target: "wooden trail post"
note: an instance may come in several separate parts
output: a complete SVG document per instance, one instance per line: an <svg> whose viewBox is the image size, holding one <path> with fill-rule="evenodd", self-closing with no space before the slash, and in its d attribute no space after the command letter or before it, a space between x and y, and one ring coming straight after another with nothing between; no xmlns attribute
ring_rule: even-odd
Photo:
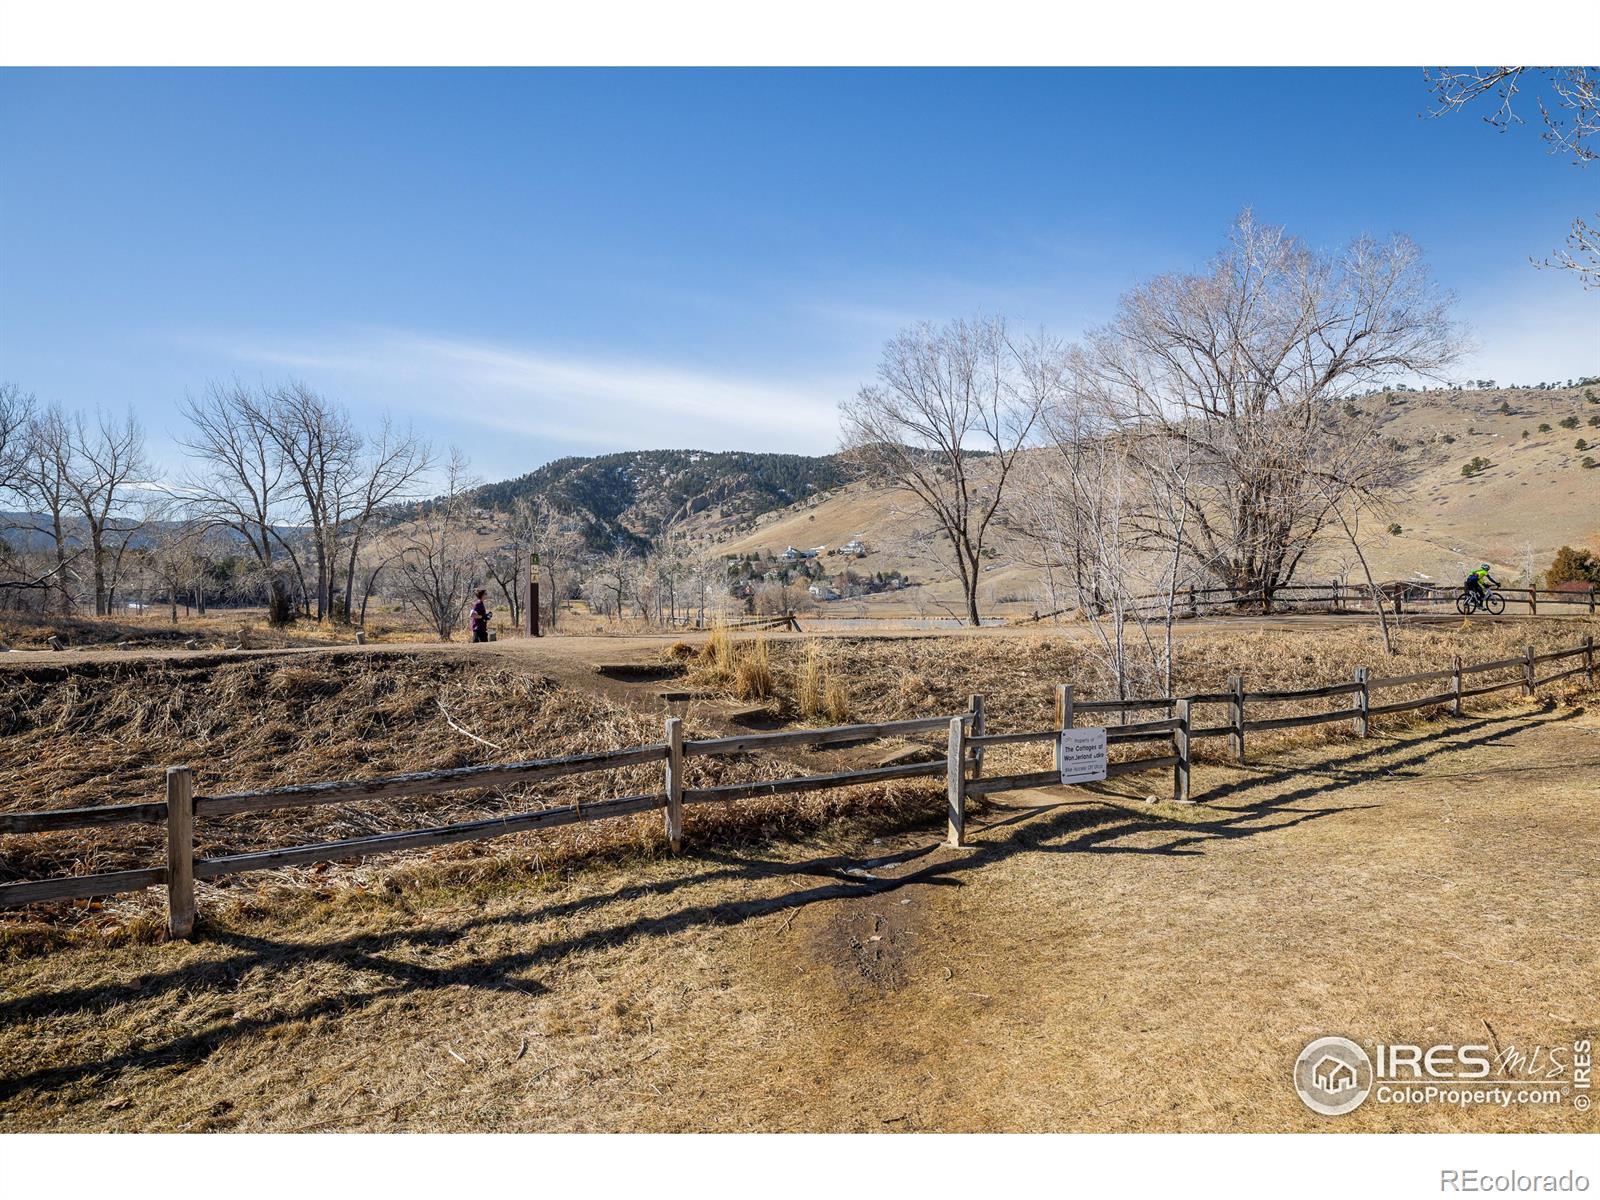
<svg viewBox="0 0 1600 1200"><path fill-rule="evenodd" d="M167 828L167 851L168 929L170 938L186 940L192 937L196 914L194 888L193 811L193 773L187 765L168 768L166 776Z"/></svg>
<svg viewBox="0 0 1600 1200"><path fill-rule="evenodd" d="M1452 689L1454 696L1452 706L1452 715L1459 717L1463 711L1463 700L1462 696L1463 686L1462 661L1460 654L1453 656L1452 665Z"/></svg>
<svg viewBox="0 0 1600 1200"><path fill-rule="evenodd" d="M1522 666L1523 676L1523 694L1531 697L1535 692L1535 674L1534 649L1533 645L1526 645Z"/></svg>
<svg viewBox="0 0 1600 1200"><path fill-rule="evenodd" d="M1185 804L1191 803L1190 738L1190 701L1186 699L1177 699L1174 705L1174 715L1177 723L1173 733L1173 740L1177 761L1174 766L1174 802Z"/></svg>
<svg viewBox="0 0 1600 1200"><path fill-rule="evenodd" d="M1584 647L1584 662L1587 682L1592 686L1595 682L1596 674L1595 661L1594 636L1590 634L1585 636L1583 643Z"/></svg>
<svg viewBox="0 0 1600 1200"><path fill-rule="evenodd" d="M971 733L974 738L983 736L986 730L984 712L984 696L980 693L969 694L969 710L972 714ZM974 747L972 753L972 779L981 778L985 748L980 745Z"/></svg>
<svg viewBox="0 0 1600 1200"><path fill-rule="evenodd" d="M1537 608L1536 589L1530 587L1528 590L1530 615L1537 615Z"/></svg>
<svg viewBox="0 0 1600 1200"><path fill-rule="evenodd" d="M1370 690L1368 685L1369 669L1363 666L1355 669L1354 679L1360 690L1356 694L1356 706L1359 711L1353 723L1354 729L1359 737L1366 738L1370 735Z"/></svg>
<svg viewBox="0 0 1600 1200"><path fill-rule="evenodd" d="M667 806L665 812L665 829L671 851L676 854L681 851L682 841L684 766L683 726L681 717L667 717L665 724L665 741L667 748L665 787L667 798Z"/></svg>
<svg viewBox="0 0 1600 1200"><path fill-rule="evenodd" d="M1229 676L1227 688L1232 698L1230 702L1230 720L1233 731L1231 735L1235 760L1241 764L1245 762L1244 695L1241 675Z"/></svg>
<svg viewBox="0 0 1600 1200"><path fill-rule="evenodd" d="M965 782L964 775L965 764L964 759L964 718L956 717L951 720L949 727L947 759L947 778L948 820L947 845L951 847L961 847L965 845L964 834L965 816L964 805Z"/></svg>
<svg viewBox="0 0 1600 1200"><path fill-rule="evenodd" d="M539 583L538 579L539 557L537 553L530 553L528 581L525 602L524 631L528 637L541 637L539 605Z"/></svg>

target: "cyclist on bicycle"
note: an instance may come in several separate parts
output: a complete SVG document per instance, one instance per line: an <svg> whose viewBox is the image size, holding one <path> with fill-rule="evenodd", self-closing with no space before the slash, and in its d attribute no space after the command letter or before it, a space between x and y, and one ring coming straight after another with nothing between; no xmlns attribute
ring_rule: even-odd
<svg viewBox="0 0 1600 1200"><path fill-rule="evenodd" d="M1497 587L1501 586L1498 580L1493 577L1489 564L1483 562L1479 568L1469 573L1464 584L1466 592L1471 595L1481 604L1484 599L1487 585Z"/></svg>

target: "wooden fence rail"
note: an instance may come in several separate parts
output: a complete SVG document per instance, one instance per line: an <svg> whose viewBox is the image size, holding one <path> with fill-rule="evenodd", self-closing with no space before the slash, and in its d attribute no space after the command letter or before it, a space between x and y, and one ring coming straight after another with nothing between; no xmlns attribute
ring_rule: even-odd
<svg viewBox="0 0 1600 1200"><path fill-rule="evenodd" d="M683 806L790 794L901 779L944 777L950 845L965 845L966 798L1060 783L1059 769L984 777L983 756L988 747L1058 741L1082 714L1118 714L1124 723L1105 728L1108 746L1170 741L1170 753L1107 763L1106 778L1172 767L1174 801L1189 802L1193 743L1208 738L1231 737L1236 759L1244 761L1246 733L1346 721L1364 738L1373 717L1447 703L1458 716L1465 698L1513 688L1532 694L1541 686L1582 675L1591 688L1596 682L1595 640L1590 634L1576 647L1485 662L1399 676L1375 677L1359 667L1353 681L1299 689L1245 690L1240 676L1230 678L1228 691L1186 696L1077 701L1069 685L1057 687L1055 725L1044 729L989 734L984 726L984 697L974 694L962 714L686 741L680 718L667 717L663 743L558 758L401 774L367 780L318 782L241 793L195 795L193 772L186 765L167 769L164 801L0 815L0 834L33 834L134 823L166 823L168 857L164 866L0 884L0 907L109 895L165 885L169 931L173 937L191 937L196 917L194 882L233 874L452 844L664 810L667 839L675 851L681 847ZM427 828L215 857L195 856L194 820L293 807L388 799L526 784L654 762L663 763L664 790L567 804ZM830 745L947 730L944 759L697 788L684 786L688 758L742 755L799 746ZM1356 702L1327 711L1247 719L1247 705L1350 696ZM1450 690L1377 705L1370 703L1373 692L1449 679ZM1196 705L1228 705L1228 724L1194 727L1190 717ZM1468 675L1517 670L1516 676L1481 686L1463 687ZM1172 710L1171 717L1127 723L1128 712ZM1536 667L1577 658L1579 664L1539 677Z"/></svg>

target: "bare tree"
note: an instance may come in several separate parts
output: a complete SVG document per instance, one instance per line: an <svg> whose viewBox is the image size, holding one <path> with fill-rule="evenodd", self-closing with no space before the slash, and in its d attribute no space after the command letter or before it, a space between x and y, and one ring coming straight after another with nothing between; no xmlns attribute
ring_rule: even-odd
<svg viewBox="0 0 1600 1200"><path fill-rule="evenodd" d="M470 492L477 482L469 477L467 460L453 448L445 469L445 493L419 506L415 517L398 536L402 546L397 560L396 589L402 600L427 621L443 641L448 641L459 626L470 599L470 592L479 560L471 543Z"/></svg>
<svg viewBox="0 0 1600 1200"><path fill-rule="evenodd" d="M139 485L147 484L150 468L144 453L144 432L130 411L121 421L100 412L92 424L80 414L72 423L61 472L74 516L81 520L87 542L96 615L108 615L122 560L135 533L144 523L138 507ZM59 442L51 453L62 453Z"/></svg>
<svg viewBox="0 0 1600 1200"><path fill-rule="evenodd" d="M250 400L256 407L253 417L271 440L301 508L298 521L309 543L315 581L308 614L320 622L331 612L331 591L347 500L359 491L361 440L344 410L301 382L293 381L272 390L260 401Z"/></svg>
<svg viewBox="0 0 1600 1200"><path fill-rule="evenodd" d="M1004 502L1006 486L1016 459L1033 429L1057 376L1058 347L1044 336L1018 342L1009 336L1002 319L982 318L935 327L926 323L902 332L885 345L876 382L840 405L844 450L865 477L890 481L911 493L936 523L943 565L961 584L967 623L981 624L977 591L990 529Z"/></svg>
<svg viewBox="0 0 1600 1200"><path fill-rule="evenodd" d="M1248 211L1235 224L1229 246L1202 275L1162 275L1124 296L1112 324L1091 332L1074 378L1088 401L1124 437L1144 479L1158 480L1176 460L1168 441L1181 442L1183 533L1204 568L1227 586L1271 601L1273 591L1288 580L1345 497L1314 474L1333 460L1351 458L1350 442L1357 438L1365 462L1381 459L1375 422L1361 428L1339 425L1340 402L1401 374L1435 377L1456 358L1461 340L1449 316L1450 296L1435 287L1414 244L1401 236L1382 243L1362 237L1336 255L1315 254L1278 227L1259 225ZM1401 482L1392 471L1339 471L1344 486L1372 492Z"/></svg>
<svg viewBox="0 0 1600 1200"><path fill-rule="evenodd" d="M620 620L623 616L627 602L637 591L638 560L624 549L613 549L595 563L589 575L588 586L594 597L599 600L604 611Z"/></svg>
<svg viewBox="0 0 1600 1200"><path fill-rule="evenodd" d="M1438 68L1424 72L1435 98L1434 117L1465 111L1489 97L1493 105L1482 119L1501 133L1523 122L1517 108L1517 99L1532 75L1544 93L1533 96L1544 128L1542 135L1552 154L1565 154L1578 166L1586 166L1600 157L1590 139L1600 128L1600 68L1575 66L1553 67L1504 66L1460 69ZM1600 229L1578 216L1574 221L1567 239L1567 248L1542 261L1534 261L1536 266L1574 271L1585 288L1600 288Z"/></svg>
<svg viewBox="0 0 1600 1200"><path fill-rule="evenodd" d="M294 549L282 533L289 480L271 432L263 418L264 405L238 382L226 385L211 383L202 398L187 398L179 408L189 423L189 436L182 443L201 466L179 482L176 492L187 500L206 528L227 528L244 542L264 579L269 594L269 621L280 626L292 618L279 555L293 559Z"/></svg>
<svg viewBox="0 0 1600 1200"><path fill-rule="evenodd" d="M366 540L380 514L387 508L412 498L418 485L433 465L433 452L428 442L418 437L411 428L397 429L385 414L375 436L365 439L365 452L352 487L341 497L339 523L344 555L344 602L336 610L347 621L352 619L358 563Z"/></svg>

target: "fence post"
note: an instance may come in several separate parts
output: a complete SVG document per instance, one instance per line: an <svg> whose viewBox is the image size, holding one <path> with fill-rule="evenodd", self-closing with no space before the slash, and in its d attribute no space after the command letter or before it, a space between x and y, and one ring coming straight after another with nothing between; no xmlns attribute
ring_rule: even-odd
<svg viewBox="0 0 1600 1200"><path fill-rule="evenodd" d="M948 833L946 844L951 847L961 847L965 845L964 834L965 814L964 807L964 718L956 717L951 720L949 728L947 760Z"/></svg>
<svg viewBox="0 0 1600 1200"><path fill-rule="evenodd" d="M667 796L667 805L665 819L667 837L672 853L680 852L682 845L682 805L684 762L682 718L668 716L665 723L665 740L667 748L665 788Z"/></svg>
<svg viewBox="0 0 1600 1200"><path fill-rule="evenodd" d="M1531 587L1528 589L1529 601L1530 615L1537 615L1536 589Z"/></svg>
<svg viewBox="0 0 1600 1200"><path fill-rule="evenodd" d="M971 726L972 737L980 737L985 734L984 700L983 693L969 694L969 711L972 715ZM985 747L980 745L972 748L972 778L981 778Z"/></svg>
<svg viewBox="0 0 1600 1200"><path fill-rule="evenodd" d="M1174 803L1187 804L1191 802L1190 797L1191 784L1190 775L1190 701L1186 699L1177 699L1174 706L1174 713L1177 724L1173 732L1173 742L1177 761L1174 766Z"/></svg>
<svg viewBox="0 0 1600 1200"><path fill-rule="evenodd" d="M1595 667L1594 636L1592 634L1584 636L1584 660L1586 676L1586 682L1592 686L1595 682Z"/></svg>
<svg viewBox="0 0 1600 1200"><path fill-rule="evenodd" d="M1357 706L1359 714L1354 721L1355 730L1359 737L1368 738L1370 731L1370 692L1368 684L1369 668L1363 666L1355 669L1355 681L1359 686L1359 690L1356 694Z"/></svg>
<svg viewBox="0 0 1600 1200"><path fill-rule="evenodd" d="M1533 645L1526 645L1523 660L1523 691L1525 696L1531 696L1535 694L1534 653Z"/></svg>
<svg viewBox="0 0 1600 1200"><path fill-rule="evenodd" d="M1235 675L1228 678L1228 690L1231 695L1230 708L1230 720L1233 728L1232 741L1236 761L1241 764L1245 762L1244 693L1241 675Z"/></svg>
<svg viewBox="0 0 1600 1200"><path fill-rule="evenodd" d="M193 818L193 773L189 766L169 767L166 774L168 929L170 938L186 940L192 937L196 914L194 888Z"/></svg>
<svg viewBox="0 0 1600 1200"><path fill-rule="evenodd" d="M1461 658L1459 654L1453 656L1452 669L1452 687L1454 695L1452 710L1452 715L1459 717L1463 711L1462 707L1463 699L1462 695L1463 687L1462 662Z"/></svg>
<svg viewBox="0 0 1600 1200"><path fill-rule="evenodd" d="M1331 586L1332 604L1332 611L1338 613L1342 611L1342 599L1339 580L1334 580Z"/></svg>
<svg viewBox="0 0 1600 1200"><path fill-rule="evenodd" d="M1188 589L1188 617L1192 619L1197 619L1199 615L1199 611L1196 593L1196 589L1191 585Z"/></svg>

